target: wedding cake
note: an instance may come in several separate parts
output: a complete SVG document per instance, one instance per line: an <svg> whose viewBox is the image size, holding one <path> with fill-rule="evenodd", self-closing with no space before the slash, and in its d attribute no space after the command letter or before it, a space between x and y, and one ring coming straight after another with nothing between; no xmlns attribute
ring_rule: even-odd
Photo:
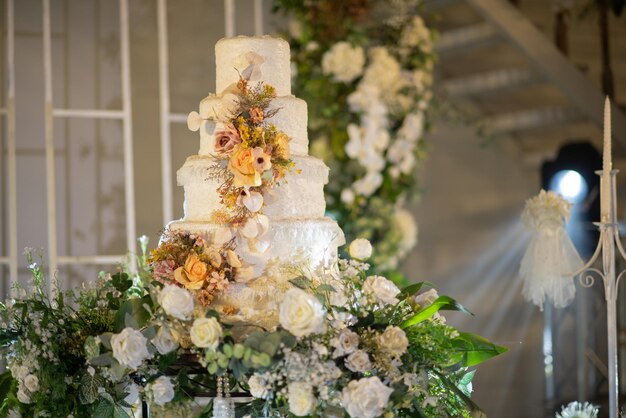
<svg viewBox="0 0 626 418"><path fill-rule="evenodd" d="M210 242L232 242L241 264L232 283L212 302L212 306L227 313L235 319L265 325L275 324L277 307L283 293L292 285L287 281L298 274L295 270L304 268L313 270L332 265L337 256L337 248L345 243L343 233L335 221L325 216L324 186L328 181L328 167L320 160L308 155L307 103L291 95L291 73L289 45L285 40L268 37L238 37L221 39L215 46L216 64L216 95L210 95L201 101L198 113L192 112L189 119L190 129L200 131L200 148L198 154L189 157L177 173L178 185L184 187L184 218L170 223L166 229L171 233L185 233L201 237ZM281 135L286 135L288 143L281 151L281 161L286 168L283 175L270 187L265 187L267 174L261 171L262 179L241 169L232 153L247 143L248 126L259 131L261 136L274 135L280 143ZM253 107L245 112L246 117L258 117L258 125L239 124L233 119L243 102L254 100L242 96L241 91L252 91L260 101L268 104L264 110ZM243 207L241 197L246 204L246 217L229 221L224 219L225 207L230 202L235 211ZM230 169L235 164L235 178L229 180L215 172L226 165ZM236 204L224 194L225 183L241 195ZM216 157L226 149L230 152L228 162L216 163ZM257 146L251 152L267 157ZM253 164L268 164L259 157ZM271 100L265 102L266 92L273 94ZM286 273L285 266L292 266L291 273ZM276 152L277 145L268 147Z"/></svg>

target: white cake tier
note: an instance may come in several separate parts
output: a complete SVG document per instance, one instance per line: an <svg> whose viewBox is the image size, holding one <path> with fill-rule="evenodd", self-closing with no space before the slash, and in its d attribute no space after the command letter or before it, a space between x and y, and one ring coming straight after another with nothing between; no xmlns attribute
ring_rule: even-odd
<svg viewBox="0 0 626 418"><path fill-rule="evenodd" d="M323 188L328 181L328 168L321 160L307 156L294 156L295 168L287 174L284 181L265 196L266 202L263 212L271 219L316 218L324 216L325 204ZM217 181L209 179L210 167L215 163L211 156L190 156L181 169L177 173L178 184L185 187L184 219L188 221L209 221L214 210L223 208L217 189L220 185Z"/></svg>
<svg viewBox="0 0 626 418"><path fill-rule="evenodd" d="M240 76L260 55L260 62L256 62L257 67L252 75L251 82L261 80L275 88L278 96L287 96L291 94L291 73L289 44L284 40L267 36L257 37L249 37L240 36L231 38L225 38L218 41L215 47L216 63L216 90L219 94L238 82Z"/></svg>
<svg viewBox="0 0 626 418"><path fill-rule="evenodd" d="M243 260L254 267L254 277L260 276L264 271L268 261L275 259L283 263L293 263L295 259L305 261L313 268L323 265L328 265L336 260L338 247L346 243L343 232L334 220L324 217L314 219L278 220L271 220L268 232L261 238L270 244L264 253L251 252L246 239L238 238L236 251ZM173 232L183 232L200 235L211 242L215 231L223 226L208 222L193 222L180 220L169 223L168 229Z"/></svg>
<svg viewBox="0 0 626 418"><path fill-rule="evenodd" d="M307 105L304 100L291 96L282 96L272 100L269 110L279 109L275 115L267 120L290 137L290 150L293 155L308 155ZM217 96L212 95L207 97L201 101L199 111L201 117L216 120L223 120L230 117L232 107L233 95ZM210 120L205 120L202 124L200 130L200 146L199 155L209 155L214 154L214 131L221 129L221 123L215 123Z"/></svg>

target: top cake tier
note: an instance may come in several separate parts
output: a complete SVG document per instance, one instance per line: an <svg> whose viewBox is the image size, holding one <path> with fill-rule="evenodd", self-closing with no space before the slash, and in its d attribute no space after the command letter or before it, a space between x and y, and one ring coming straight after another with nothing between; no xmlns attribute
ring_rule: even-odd
<svg viewBox="0 0 626 418"><path fill-rule="evenodd" d="M286 96L291 94L291 80L290 51L289 44L284 40L267 36L251 37L238 36L231 38L225 38L218 41L215 48L216 60L216 93L220 93L238 82L241 73L247 69L260 71L260 77L258 81L262 81L274 87L278 96ZM254 69L250 67L252 61L258 67Z"/></svg>

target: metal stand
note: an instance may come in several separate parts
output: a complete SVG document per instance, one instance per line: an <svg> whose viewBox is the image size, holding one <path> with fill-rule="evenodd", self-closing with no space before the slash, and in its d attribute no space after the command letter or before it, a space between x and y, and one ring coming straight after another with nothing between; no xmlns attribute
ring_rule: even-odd
<svg viewBox="0 0 626 418"><path fill-rule="evenodd" d="M616 304L620 279L626 274L626 270L622 271L616 277L616 248L624 260L626 260L626 253L621 243L616 217L616 175L619 170L611 170L609 185L610 190L609 211L603 211L601 222L595 224L599 229L600 237L597 247L591 258L575 275L579 275L579 279L582 286L587 288L593 285L597 276L603 280L607 311L607 333L609 397L609 418L618 418L619 379L617 341L617 325ZM591 267L601 256L602 262L602 270ZM596 174L602 176L605 172L597 170ZM603 181L601 187L606 187Z"/></svg>

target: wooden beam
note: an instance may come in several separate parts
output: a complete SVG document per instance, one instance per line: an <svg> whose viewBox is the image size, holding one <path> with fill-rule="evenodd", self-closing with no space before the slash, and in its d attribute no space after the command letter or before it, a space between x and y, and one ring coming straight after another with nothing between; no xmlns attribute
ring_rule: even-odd
<svg viewBox="0 0 626 418"><path fill-rule="evenodd" d="M441 54L449 53L461 50L465 52L469 48L489 46L498 39L498 32L490 23L480 23L474 25L466 26L455 29L448 30L442 33L436 45L437 52Z"/></svg>
<svg viewBox="0 0 626 418"><path fill-rule="evenodd" d="M443 80L442 85L442 90L449 95L457 97L462 96L491 94L505 90L514 89L528 85L538 81L539 78L537 73L526 68L510 68L508 69L496 70L487 72Z"/></svg>
<svg viewBox="0 0 626 418"><path fill-rule="evenodd" d="M604 94L565 57L520 11L508 3L501 0L467 0L486 20L498 28L541 73L566 96L579 112L601 128L603 124L603 110ZM626 116L613 102L612 107L613 136L622 146L626 148Z"/></svg>

